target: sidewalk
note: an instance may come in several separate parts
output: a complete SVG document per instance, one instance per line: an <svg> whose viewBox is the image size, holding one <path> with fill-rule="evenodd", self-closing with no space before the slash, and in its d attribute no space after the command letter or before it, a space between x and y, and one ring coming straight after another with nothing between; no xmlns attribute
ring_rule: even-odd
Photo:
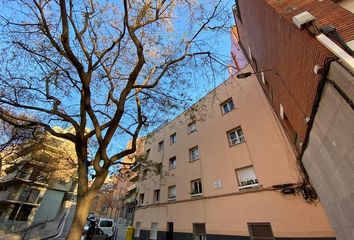
<svg viewBox="0 0 354 240"><path fill-rule="evenodd" d="M56 234L46 238L42 238L42 240L50 239L65 240L67 235L68 235L74 216L74 215L76 208L76 202L72 202L72 204L67 215L64 225L60 228L60 231Z"/></svg>
<svg viewBox="0 0 354 240"><path fill-rule="evenodd" d="M46 224L44 228L40 226L26 231L22 231L17 233L7 234L0 237L0 240L23 240L21 239L30 240L35 240L58 239L66 239L65 235L66 236L70 228L76 207L76 203L72 200L73 201L69 201L65 204L65 208L63 211L54 221L50 221ZM65 236L62 238L58 238L59 235Z"/></svg>

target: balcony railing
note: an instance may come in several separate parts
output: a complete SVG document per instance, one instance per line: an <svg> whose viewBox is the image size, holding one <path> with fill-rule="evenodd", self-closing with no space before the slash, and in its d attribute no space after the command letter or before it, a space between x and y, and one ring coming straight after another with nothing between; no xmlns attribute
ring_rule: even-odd
<svg viewBox="0 0 354 240"><path fill-rule="evenodd" d="M127 192L129 192L135 189L136 188L136 184L132 184L131 186L127 187Z"/></svg>
<svg viewBox="0 0 354 240"><path fill-rule="evenodd" d="M0 191L0 202L3 201L13 201L25 203L37 204L38 200L39 202L38 196L28 195L21 195L17 196L16 192L6 191Z"/></svg>

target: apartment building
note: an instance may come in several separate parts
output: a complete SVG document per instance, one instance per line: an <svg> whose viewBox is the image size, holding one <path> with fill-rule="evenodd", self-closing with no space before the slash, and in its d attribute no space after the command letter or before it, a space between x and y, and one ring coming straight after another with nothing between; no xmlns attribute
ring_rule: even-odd
<svg viewBox="0 0 354 240"><path fill-rule="evenodd" d="M144 149L148 159L160 163L162 167L161 174L150 175L137 183L138 195L138 205L134 215L135 239L184 239L250 239L291 239L295 238L318 239L332 239L333 233L320 203L313 199L315 203L301 194L303 186L303 178L291 147L262 90L256 77L252 76L246 80L241 80L231 77L199 101L194 106L147 136ZM250 66L246 66L240 71L251 71Z"/></svg>
<svg viewBox="0 0 354 240"><path fill-rule="evenodd" d="M304 171L319 197L338 239L354 239L354 189L353 185L354 159L353 152L354 144L353 79L354 73L354 0L305 0L301 1L293 0L281 1L259 0L255 1L237 0L233 10L239 43L250 63L258 81L293 147L297 158L302 162ZM248 73L239 77L247 77Z"/></svg>
<svg viewBox="0 0 354 240"><path fill-rule="evenodd" d="M75 178L75 168L73 168L75 161L74 145L70 142L62 140L53 136L48 133L43 133L42 139L35 142L30 141L20 146L10 154L3 154L6 156L2 159L4 166L0 179L0 229L6 231L15 231L20 230L34 223L50 221L55 219L62 211L65 206L66 201L71 200L75 190L77 182Z"/></svg>

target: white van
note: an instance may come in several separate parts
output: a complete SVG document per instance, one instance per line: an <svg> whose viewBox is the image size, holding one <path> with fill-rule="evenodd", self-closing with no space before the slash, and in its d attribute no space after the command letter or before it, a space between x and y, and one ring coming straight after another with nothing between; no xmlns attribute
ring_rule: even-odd
<svg viewBox="0 0 354 240"><path fill-rule="evenodd" d="M113 219L103 218L99 218L97 222L97 226L106 234L108 235L109 239L113 239L112 238L114 234L114 221Z"/></svg>

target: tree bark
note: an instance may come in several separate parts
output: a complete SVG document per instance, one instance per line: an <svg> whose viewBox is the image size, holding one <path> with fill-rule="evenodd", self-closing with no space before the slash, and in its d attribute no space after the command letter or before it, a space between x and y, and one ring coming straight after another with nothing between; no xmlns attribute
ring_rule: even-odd
<svg viewBox="0 0 354 240"><path fill-rule="evenodd" d="M77 200L77 204L71 228L67 237L68 240L79 240L81 237L83 230L84 225L86 224L89 211L92 204L97 194L104 181L102 181L102 183L98 183L97 187L93 188L90 188L84 195L84 196L78 198Z"/></svg>
<svg viewBox="0 0 354 240"><path fill-rule="evenodd" d="M105 171L102 175L97 176L95 180L90 188L88 188L87 183L84 178L79 177L77 205L75 211L74 218L69 233L67 237L68 240L79 240L81 237L85 223L87 222L87 217L91 206L95 198L102 186L107 176L108 172L109 171ZM82 165L79 167L79 171L87 171L83 168L86 166ZM82 191L82 189L87 189L86 191Z"/></svg>
<svg viewBox="0 0 354 240"><path fill-rule="evenodd" d="M77 200L77 204L75 212L73 222L72 220L72 225L68 234L67 239L72 240L79 240L81 237L85 223L87 222L87 218L91 204L92 201L86 200L86 198L78 198ZM96 194L95 193L90 191L86 193L88 197L89 197ZM94 196L93 197L94 200Z"/></svg>

